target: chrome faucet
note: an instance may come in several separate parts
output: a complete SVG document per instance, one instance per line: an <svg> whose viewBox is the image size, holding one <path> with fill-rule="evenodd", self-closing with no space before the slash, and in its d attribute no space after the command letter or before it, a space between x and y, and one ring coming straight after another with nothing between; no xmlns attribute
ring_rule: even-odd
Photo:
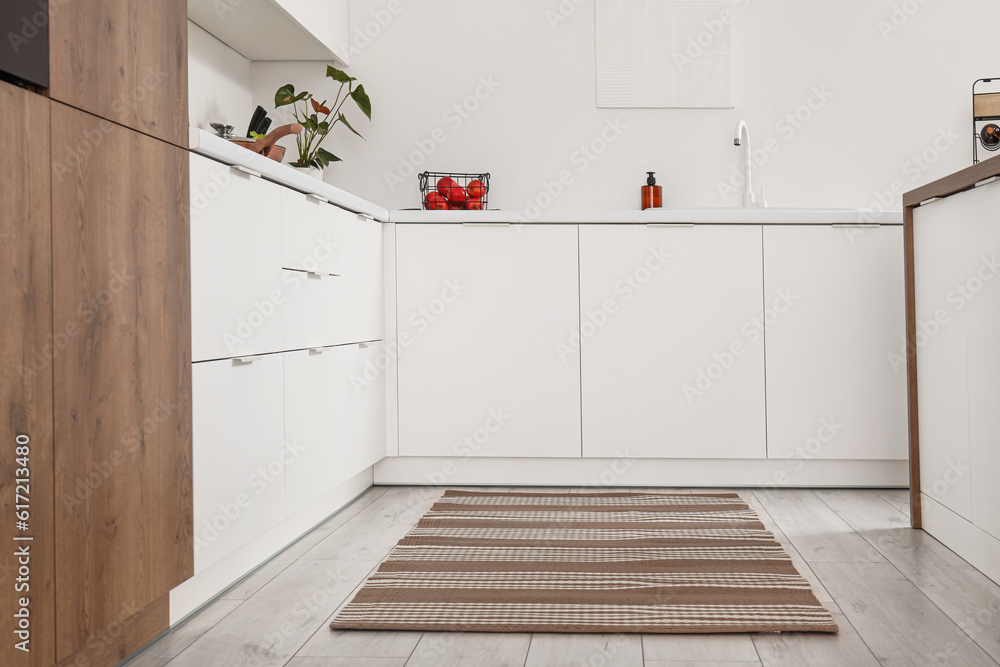
<svg viewBox="0 0 1000 667"><path fill-rule="evenodd" d="M751 183L752 162L749 131L747 124L744 120L740 120L737 125L735 132L734 145L738 147L743 145L745 154L745 160L743 206L748 207L754 206L754 196Z"/></svg>

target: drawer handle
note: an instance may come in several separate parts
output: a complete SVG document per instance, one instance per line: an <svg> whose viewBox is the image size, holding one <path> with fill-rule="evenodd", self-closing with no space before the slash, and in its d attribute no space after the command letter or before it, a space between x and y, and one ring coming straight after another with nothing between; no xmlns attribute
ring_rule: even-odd
<svg viewBox="0 0 1000 667"><path fill-rule="evenodd" d="M357 216L358 220L365 222L373 222L375 221L374 217L368 214L362 213L358 213Z"/></svg>
<svg viewBox="0 0 1000 667"><path fill-rule="evenodd" d="M261 173L241 165L232 165L231 169L244 174L247 175L260 178L263 177Z"/></svg>
<svg viewBox="0 0 1000 667"><path fill-rule="evenodd" d="M310 276L320 279L327 277L340 277L340 275L331 273L305 270L305 273Z"/></svg>
<svg viewBox="0 0 1000 667"><path fill-rule="evenodd" d="M974 187L979 187L991 183L1000 179L1000 176L995 176L979 181L974 184Z"/></svg>
<svg viewBox="0 0 1000 667"><path fill-rule="evenodd" d="M320 355L324 353L329 348L308 348L308 352L311 356L313 354L317 355Z"/></svg>
<svg viewBox="0 0 1000 667"><path fill-rule="evenodd" d="M258 355L255 356L237 357L233 359L234 366L243 365L249 365L256 361L262 360L264 356Z"/></svg>
<svg viewBox="0 0 1000 667"><path fill-rule="evenodd" d="M864 228L862 229L878 228L880 227L880 223L832 223L832 228Z"/></svg>
<svg viewBox="0 0 1000 667"><path fill-rule="evenodd" d="M359 342L358 345L359 349L365 349L369 347L369 343L365 342Z"/></svg>
<svg viewBox="0 0 1000 667"><path fill-rule="evenodd" d="M646 223L646 227L663 228L694 228L696 224L692 223Z"/></svg>
<svg viewBox="0 0 1000 667"><path fill-rule="evenodd" d="M306 198L318 203L330 204L330 200L321 196L311 193L307 193Z"/></svg>
<svg viewBox="0 0 1000 667"><path fill-rule="evenodd" d="M943 198L941 197L932 197L930 198L919 202L918 206L923 206L932 203L941 199Z"/></svg>

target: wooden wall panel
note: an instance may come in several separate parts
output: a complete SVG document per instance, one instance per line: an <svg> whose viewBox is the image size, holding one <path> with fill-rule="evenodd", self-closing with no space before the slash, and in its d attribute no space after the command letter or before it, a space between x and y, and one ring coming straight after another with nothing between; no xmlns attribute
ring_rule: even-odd
<svg viewBox="0 0 1000 667"><path fill-rule="evenodd" d="M0 526L0 665L12 667L52 665L54 658L54 572L52 418L51 315L51 244L49 153L49 100L0 81L0 141L9 157L0 161L0 353ZM16 440L19 434L29 437L29 505L28 530L22 531L15 526L17 462ZM29 597L29 654L15 648L16 613L20 597ZM27 546L29 557L27 581L13 552ZM14 541L14 537L29 537L33 540Z"/></svg>
<svg viewBox="0 0 1000 667"><path fill-rule="evenodd" d="M188 154L184 150L55 102L52 109L53 315L57 328L74 321L81 329L54 361L56 524L57 658L61 660L80 650L90 639L124 631L136 635L109 644L101 658L111 664L167 628L164 614L163 624L127 622L129 618L145 618L144 611L193 574L191 436L190 265L188 221Z"/></svg>
<svg viewBox="0 0 1000 667"><path fill-rule="evenodd" d="M50 96L54 99L183 147L187 146L188 107L187 70L187 0L100 0L100 2L59 2L50 19Z"/></svg>

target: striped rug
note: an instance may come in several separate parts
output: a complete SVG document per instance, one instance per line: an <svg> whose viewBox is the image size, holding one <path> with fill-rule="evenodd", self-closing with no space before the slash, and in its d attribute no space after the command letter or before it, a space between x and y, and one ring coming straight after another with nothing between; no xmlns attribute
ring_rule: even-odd
<svg viewBox="0 0 1000 667"><path fill-rule="evenodd" d="M396 547L350 602L335 615L331 628L448 631L620 633L712 633L798 631L837 632L837 626L784 551L737 493L698 495L617 492L595 493L533 493L448 490Z"/></svg>

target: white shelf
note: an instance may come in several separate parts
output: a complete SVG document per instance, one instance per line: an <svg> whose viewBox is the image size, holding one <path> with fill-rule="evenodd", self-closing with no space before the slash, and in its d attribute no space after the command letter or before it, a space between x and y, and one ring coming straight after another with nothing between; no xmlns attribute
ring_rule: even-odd
<svg viewBox="0 0 1000 667"><path fill-rule="evenodd" d="M341 65L349 65L348 48L348 0L330 0L313 4L305 0L242 0L238 2L219 2L215 0L188 0L188 15L189 19L250 60L272 61L285 60L302 60L335 61Z"/></svg>

